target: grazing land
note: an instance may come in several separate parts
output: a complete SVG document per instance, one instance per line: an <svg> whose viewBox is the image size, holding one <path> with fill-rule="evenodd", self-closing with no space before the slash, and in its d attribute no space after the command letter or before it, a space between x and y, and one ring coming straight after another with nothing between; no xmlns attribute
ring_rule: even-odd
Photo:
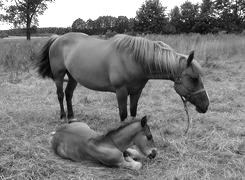
<svg viewBox="0 0 245 180"><path fill-rule="evenodd" d="M210 97L210 108L206 114L198 114L190 104L189 108L192 124L188 136L183 135L186 125L186 115L180 98L174 90L172 82L161 80L149 81L144 89L139 102L138 116L149 115L149 121L158 151L158 156L153 160L144 161L143 169L135 171L125 169L111 168L92 162L75 163L58 157L51 151L49 142L50 133L66 122L59 119L59 107L54 83L48 79L41 79L33 68L36 53L48 38L33 39L30 43L23 39L0 39L0 168L0 179L127 179L245 179L245 157L237 153L238 146L245 143L245 35L193 35L173 35L169 36L153 35L147 35L146 37L153 40L161 40L172 46L179 52L187 54L194 49L196 57L204 69L204 82ZM115 127L120 124L115 94L92 91L80 86L74 92L73 102L75 114L79 121L85 122L95 130L104 132Z"/></svg>

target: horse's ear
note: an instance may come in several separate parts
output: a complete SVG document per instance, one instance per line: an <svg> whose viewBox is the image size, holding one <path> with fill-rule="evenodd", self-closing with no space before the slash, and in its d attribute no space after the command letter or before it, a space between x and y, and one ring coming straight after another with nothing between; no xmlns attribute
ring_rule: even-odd
<svg viewBox="0 0 245 180"><path fill-rule="evenodd" d="M141 126L144 127L147 123L147 116L144 116L141 120Z"/></svg>
<svg viewBox="0 0 245 180"><path fill-rule="evenodd" d="M190 66L192 61L194 58L194 50L192 50L189 55L188 59L187 60L187 67L189 67Z"/></svg>

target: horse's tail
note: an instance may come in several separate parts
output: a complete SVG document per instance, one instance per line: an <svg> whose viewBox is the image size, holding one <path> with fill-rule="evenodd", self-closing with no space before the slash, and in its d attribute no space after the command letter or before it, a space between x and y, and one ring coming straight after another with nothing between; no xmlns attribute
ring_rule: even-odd
<svg viewBox="0 0 245 180"><path fill-rule="evenodd" d="M42 48L39 53L37 59L37 64L36 62L37 70L40 76L44 78L47 77L54 79L53 78L53 74L51 70L49 54L50 47L52 44L58 37L59 36L55 35L51 37Z"/></svg>

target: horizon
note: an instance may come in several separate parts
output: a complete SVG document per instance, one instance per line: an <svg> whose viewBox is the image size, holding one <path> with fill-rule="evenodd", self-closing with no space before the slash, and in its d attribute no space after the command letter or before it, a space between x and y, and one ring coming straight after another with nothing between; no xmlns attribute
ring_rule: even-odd
<svg viewBox="0 0 245 180"><path fill-rule="evenodd" d="M122 1L108 0L101 1L99 0L91 0L88 2L82 2L79 0L72 0L73 3L67 3L67 1L59 1L57 0L52 3L47 4L48 7L44 14L38 16L39 23L38 28L57 27L63 27L61 28L71 27L73 22L77 19L80 18L86 21L89 19L95 20L100 16L112 16L116 17L121 16L125 16L128 18L134 18L136 15L136 13L145 1L146 0L133 0L135 1L127 0ZM188 0L159 0L164 7L167 7L166 14L172 9L176 6L181 7L179 6ZM0 30L5 30L12 29L13 26L6 23L0 22ZM203 0L189 0L189 1L193 3L201 3ZM69 13L63 13L67 11ZM70 11L66 9L71 9ZM94 6L96 3L96 7ZM93 11L90 10L93 9ZM58 20L57 18L58 15Z"/></svg>

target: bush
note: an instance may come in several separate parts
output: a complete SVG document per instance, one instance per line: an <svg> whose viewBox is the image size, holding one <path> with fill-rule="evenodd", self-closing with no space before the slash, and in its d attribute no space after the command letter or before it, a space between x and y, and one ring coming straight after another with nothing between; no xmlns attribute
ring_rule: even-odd
<svg viewBox="0 0 245 180"><path fill-rule="evenodd" d="M107 30L107 32L105 34L105 38L110 38L116 35L117 33L117 32L109 30Z"/></svg>
<svg viewBox="0 0 245 180"><path fill-rule="evenodd" d="M1 32L0 34L0 38L5 38L9 36L6 32Z"/></svg>

